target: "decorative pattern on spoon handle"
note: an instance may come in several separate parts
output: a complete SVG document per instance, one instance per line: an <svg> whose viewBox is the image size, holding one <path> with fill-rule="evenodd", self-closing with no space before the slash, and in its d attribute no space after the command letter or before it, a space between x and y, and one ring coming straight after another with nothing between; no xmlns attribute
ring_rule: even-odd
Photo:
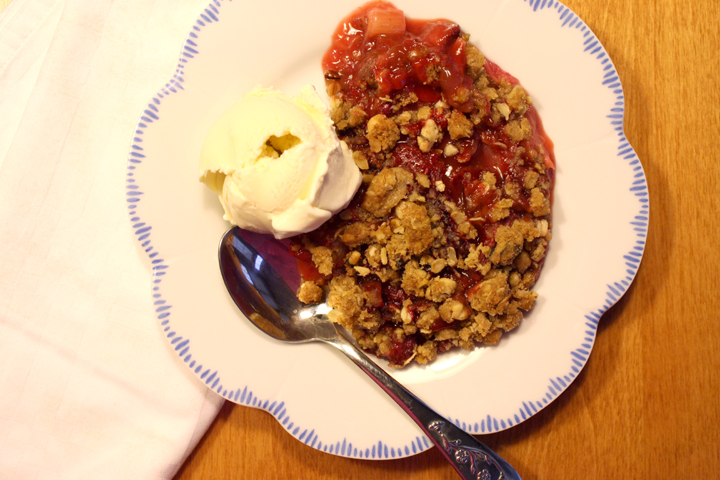
<svg viewBox="0 0 720 480"><path fill-rule="evenodd" d="M488 455L484 452L472 447L464 445L460 439L450 439L448 436L446 421L436 420L427 425L429 432L434 432L439 440L438 445L445 450L449 457L454 459L456 463L465 467L472 476L479 480L504 480L506 479L500 466ZM499 472L499 476L493 477L487 467L488 466L495 469Z"/></svg>

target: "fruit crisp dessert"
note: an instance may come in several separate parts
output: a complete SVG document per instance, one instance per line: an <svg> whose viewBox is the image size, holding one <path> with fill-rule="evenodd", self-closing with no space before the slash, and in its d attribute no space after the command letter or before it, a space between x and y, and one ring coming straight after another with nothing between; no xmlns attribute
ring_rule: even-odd
<svg viewBox="0 0 720 480"><path fill-rule="evenodd" d="M531 99L518 81L486 58L457 24L446 20L413 20L388 2L370 2L357 10L339 24L323 61L327 92L331 99L331 115L339 138L346 142L363 174L363 183L348 207L315 231L295 238L294 250L303 280L297 296L305 303L315 303L327 296L333 321L348 329L361 347L399 368L413 361L423 365L454 346L470 350L478 344L493 345L522 321L524 313L533 307L537 294L532 290L545 259L552 230L551 208L555 169L552 144L545 133Z"/></svg>

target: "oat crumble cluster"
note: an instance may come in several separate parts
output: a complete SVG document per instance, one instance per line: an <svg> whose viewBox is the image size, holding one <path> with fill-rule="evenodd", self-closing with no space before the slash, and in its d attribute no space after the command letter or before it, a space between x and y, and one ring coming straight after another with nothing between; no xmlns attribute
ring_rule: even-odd
<svg viewBox="0 0 720 480"><path fill-rule="evenodd" d="M471 350L478 344L496 345L503 334L517 327L538 296L532 289L544 263L552 228L551 209L554 174L553 150L528 95L518 81L487 60L455 23L444 20L422 21L399 18L391 3L373 2L355 12L337 29L335 40L324 61L326 87L331 99L332 117L339 135L354 152L354 160L364 175L363 183L349 207L316 231L297 238L293 248L304 280L297 295L305 304L326 300L333 308L330 319L348 329L363 349L389 361L391 366L402 367L413 361L422 365L435 359L438 354L456 347ZM384 21L378 34L377 15ZM394 30L381 30L394 22Z"/></svg>

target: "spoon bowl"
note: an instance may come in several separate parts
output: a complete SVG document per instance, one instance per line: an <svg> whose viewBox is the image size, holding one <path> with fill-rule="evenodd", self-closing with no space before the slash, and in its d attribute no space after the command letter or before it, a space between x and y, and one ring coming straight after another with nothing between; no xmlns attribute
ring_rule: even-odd
<svg viewBox="0 0 720 480"><path fill-rule="evenodd" d="M477 480L520 480L520 476L507 462L478 440L443 417L429 407L366 356L355 344L342 335L328 317L328 313L331 309L327 304L311 305L302 305L295 293L289 286L289 272L293 273L294 258L287 252L275 251L273 256L260 253L242 237L242 230L234 226L224 234L219 247L219 258L220 268L226 287L237 306L252 323L265 333L278 340L291 343L319 341L337 348L373 379L418 425L448 460L462 478Z"/></svg>
<svg viewBox="0 0 720 480"><path fill-rule="evenodd" d="M326 304L302 306L281 273L246 240L242 238L240 229L235 227L224 235L219 250L220 269L227 289L238 307L258 328L275 339L292 343L300 343L330 339L336 335L336 330L327 317L323 317L329 310ZM280 259L290 265L296 260L287 252L287 258Z"/></svg>

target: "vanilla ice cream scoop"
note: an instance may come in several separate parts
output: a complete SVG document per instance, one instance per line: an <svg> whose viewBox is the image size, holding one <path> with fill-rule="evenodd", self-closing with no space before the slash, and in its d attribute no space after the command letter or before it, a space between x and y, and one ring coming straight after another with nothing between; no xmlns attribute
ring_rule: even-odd
<svg viewBox="0 0 720 480"><path fill-rule="evenodd" d="M362 176L346 144L338 139L329 116L328 109L312 86L302 88L298 96L292 98L271 88L255 88L222 115L208 133L202 148L200 163L200 180L219 196L226 220L244 229L264 233L271 233L277 238L284 238L314 230L349 203L361 183Z"/></svg>

